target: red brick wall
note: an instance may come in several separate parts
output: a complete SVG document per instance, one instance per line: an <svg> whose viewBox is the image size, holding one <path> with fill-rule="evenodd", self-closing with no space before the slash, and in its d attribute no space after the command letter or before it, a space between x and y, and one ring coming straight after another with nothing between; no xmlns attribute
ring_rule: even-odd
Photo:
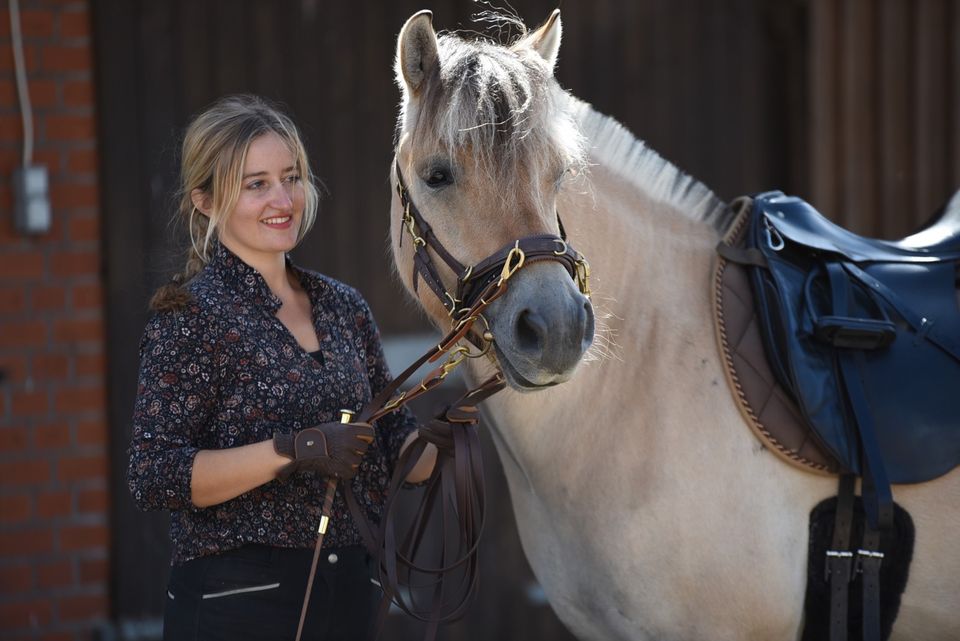
<svg viewBox="0 0 960 641"><path fill-rule="evenodd" d="M98 191L90 16L87 1L20 0L22 27L35 127L35 163L46 165L51 176L52 231L37 237L22 237L12 229L10 172L20 161L22 136L11 49L7 2L0 11L0 367L7 376L0 386L0 639L87 639L108 614L108 550L107 439Z"/></svg>

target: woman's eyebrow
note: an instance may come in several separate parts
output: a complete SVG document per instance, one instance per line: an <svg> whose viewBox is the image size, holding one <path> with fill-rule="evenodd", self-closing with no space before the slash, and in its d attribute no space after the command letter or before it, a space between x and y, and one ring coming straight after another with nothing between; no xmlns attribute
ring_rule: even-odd
<svg viewBox="0 0 960 641"><path fill-rule="evenodd" d="M249 178L260 176L268 175L269 171L262 170L260 171L251 173L243 175L242 180L245 180ZM296 170L296 165L292 165L285 168L280 173L285 173Z"/></svg>

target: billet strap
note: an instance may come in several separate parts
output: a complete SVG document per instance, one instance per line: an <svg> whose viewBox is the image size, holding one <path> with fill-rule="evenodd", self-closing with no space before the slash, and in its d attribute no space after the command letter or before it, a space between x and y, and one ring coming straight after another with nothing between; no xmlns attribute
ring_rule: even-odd
<svg viewBox="0 0 960 641"><path fill-rule="evenodd" d="M862 494L868 528L889 530L893 523L893 501L891 487L882 458L882 454L874 425L873 417L862 381L861 370L867 366L863 350L838 348L836 357L842 377L849 407L855 423L861 447L861 475L863 479ZM851 297L850 284L839 264L828 264L827 269L830 285L834 313L845 315L849 312L848 302Z"/></svg>
<svg viewBox="0 0 960 641"><path fill-rule="evenodd" d="M880 532L891 532L893 528L894 509L891 486L887 476L869 405L862 383L861 371L867 366L863 350L839 348L837 352L837 360L841 371L847 398L857 428L861 451L862 496L865 515L863 546L857 551L855 570L862 574L862 625L863 641L881 641L879 571L883 555L880 549ZM828 264L827 269L830 284L834 314L847 314L850 296L850 283L844 272L850 272L846 265Z"/></svg>
<svg viewBox="0 0 960 641"><path fill-rule="evenodd" d="M853 574L853 552L849 549L852 529L855 482L855 475L843 473L840 477L831 549L826 552L826 575L830 583L830 634L829 641L847 641L848 631L848 593Z"/></svg>
<svg viewBox="0 0 960 641"><path fill-rule="evenodd" d="M880 568L884 555L880 550L881 532L866 525L865 529L862 547L858 550L857 565L862 575L862 623L863 641L882 641L881 630L880 599Z"/></svg>

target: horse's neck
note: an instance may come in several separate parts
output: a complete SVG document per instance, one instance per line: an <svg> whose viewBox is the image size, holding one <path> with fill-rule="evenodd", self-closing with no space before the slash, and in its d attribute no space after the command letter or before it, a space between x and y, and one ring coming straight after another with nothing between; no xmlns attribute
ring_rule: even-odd
<svg viewBox="0 0 960 641"><path fill-rule="evenodd" d="M609 320L621 331L630 332L631 345L647 345L652 342L641 333L653 329L647 320L667 319L676 329L690 322L700 323L707 315L709 292L706 283L719 233L706 223L693 218L673 204L655 199L637 183L626 180L602 166L595 166L591 171L589 192L575 195L576 222L572 223L571 242L586 255L592 266L595 307L600 315L613 315Z"/></svg>
<svg viewBox="0 0 960 641"><path fill-rule="evenodd" d="M586 181L572 182L558 203L570 243L588 259L592 268L591 285L598 322L593 358L581 364L572 380L558 387L531 394L505 393L488 404L497 431L497 441L508 475L541 493L550 491L550 482L543 483L545 471L556 466L556 461L582 457L581 452L626 429L644 429L637 417L625 414L637 405L623 400L646 394L654 398L671 378L662 374L671 368L694 369L707 357L717 358L710 315L710 272L719 233L709 224L679 210L678 205L662 200L640 180L629 179L595 159ZM693 378L688 386L711 385ZM599 421L610 425L588 429Z"/></svg>

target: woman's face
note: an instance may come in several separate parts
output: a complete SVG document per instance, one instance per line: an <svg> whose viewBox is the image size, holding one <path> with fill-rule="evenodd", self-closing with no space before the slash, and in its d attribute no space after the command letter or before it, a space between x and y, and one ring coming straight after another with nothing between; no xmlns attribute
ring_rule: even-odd
<svg viewBox="0 0 960 641"><path fill-rule="evenodd" d="M220 240L234 253L249 264L255 266L293 249L296 244L305 206L305 193L294 155L285 142L276 134L271 132L254 139L250 145L245 161L239 198L220 231Z"/></svg>

